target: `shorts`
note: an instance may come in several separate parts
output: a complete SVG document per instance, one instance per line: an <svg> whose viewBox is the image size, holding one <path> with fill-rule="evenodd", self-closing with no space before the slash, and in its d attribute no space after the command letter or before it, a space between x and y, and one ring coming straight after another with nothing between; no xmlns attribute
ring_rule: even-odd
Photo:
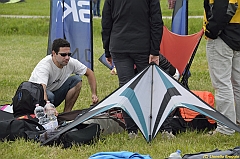
<svg viewBox="0 0 240 159"><path fill-rule="evenodd" d="M74 76L70 76L58 90L51 92L53 91L47 90L46 93L47 91L48 100L53 104L54 104L55 107L59 106L65 99L68 92L71 88L75 87L78 83L82 81L82 78L78 75L72 75Z"/></svg>

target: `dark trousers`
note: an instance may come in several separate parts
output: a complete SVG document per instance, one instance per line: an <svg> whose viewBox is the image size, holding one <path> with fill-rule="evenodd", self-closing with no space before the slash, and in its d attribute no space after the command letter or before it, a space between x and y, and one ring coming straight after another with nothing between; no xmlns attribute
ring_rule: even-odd
<svg viewBox="0 0 240 159"><path fill-rule="evenodd" d="M122 86L130 80L135 76L137 72L140 72L149 65L149 53L111 53L115 66L116 67L119 81L119 86ZM137 125L135 123L132 119L127 113L123 112L123 116L126 124L126 128L128 132L132 132L132 131L136 133L138 129ZM165 57L160 54L159 59L160 57L160 67L172 75L175 73L175 69L169 62ZM166 119L162 126L161 125L160 131L164 130L169 132L173 130L172 129L170 125L171 119L171 117ZM136 68L134 66L135 64ZM173 71L170 70L174 69L173 70Z"/></svg>
<svg viewBox="0 0 240 159"><path fill-rule="evenodd" d="M125 84L135 76L136 74L134 67L136 67L139 72L141 71L149 65L149 53L111 53L111 55L112 57L116 68L119 81L119 86L123 86ZM123 116L126 124L126 128L128 132L132 132L132 131L136 133L138 129L137 125L135 123L132 119L133 118L129 117L127 113L123 112Z"/></svg>

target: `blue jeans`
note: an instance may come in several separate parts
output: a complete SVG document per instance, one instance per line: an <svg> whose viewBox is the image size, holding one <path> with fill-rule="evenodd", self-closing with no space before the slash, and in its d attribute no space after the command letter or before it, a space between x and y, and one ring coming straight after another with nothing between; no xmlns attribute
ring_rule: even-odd
<svg viewBox="0 0 240 159"><path fill-rule="evenodd" d="M82 81L81 77L78 75L72 75L74 76L70 76L58 90L51 92L53 91L47 90L46 93L47 91L48 100L56 107L60 105L66 97L67 94L70 89L74 87L80 82Z"/></svg>
<svg viewBox="0 0 240 159"><path fill-rule="evenodd" d="M93 15L96 16L101 16L100 11L100 0L96 0L96 3L93 2L92 5L93 3L92 7L93 11Z"/></svg>

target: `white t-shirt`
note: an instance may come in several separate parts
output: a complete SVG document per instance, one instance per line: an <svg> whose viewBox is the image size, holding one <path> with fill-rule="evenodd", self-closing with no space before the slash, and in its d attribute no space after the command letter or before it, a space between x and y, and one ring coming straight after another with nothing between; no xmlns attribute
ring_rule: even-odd
<svg viewBox="0 0 240 159"><path fill-rule="evenodd" d="M48 55L40 61L36 66L33 71L29 80L31 82L42 84L44 84L47 86L47 90L54 91L60 88L62 85L68 78L71 74L76 74L81 76L85 74L87 70L87 67L76 59L70 57L70 59L67 65L62 68L58 68L54 63L51 55Z"/></svg>

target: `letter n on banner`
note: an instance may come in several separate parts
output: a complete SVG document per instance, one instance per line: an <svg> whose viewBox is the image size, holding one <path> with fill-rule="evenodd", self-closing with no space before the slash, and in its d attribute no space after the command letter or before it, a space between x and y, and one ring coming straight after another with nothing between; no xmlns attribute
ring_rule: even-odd
<svg viewBox="0 0 240 159"><path fill-rule="evenodd" d="M91 0L50 0L50 22L48 42L48 47L47 54L51 54L51 46L54 39L59 38L63 38L70 42L71 46L71 52L73 53L72 57L77 59L84 64L89 68L93 70L93 52L92 54L93 47L92 25L91 14L90 9L91 11Z"/></svg>

